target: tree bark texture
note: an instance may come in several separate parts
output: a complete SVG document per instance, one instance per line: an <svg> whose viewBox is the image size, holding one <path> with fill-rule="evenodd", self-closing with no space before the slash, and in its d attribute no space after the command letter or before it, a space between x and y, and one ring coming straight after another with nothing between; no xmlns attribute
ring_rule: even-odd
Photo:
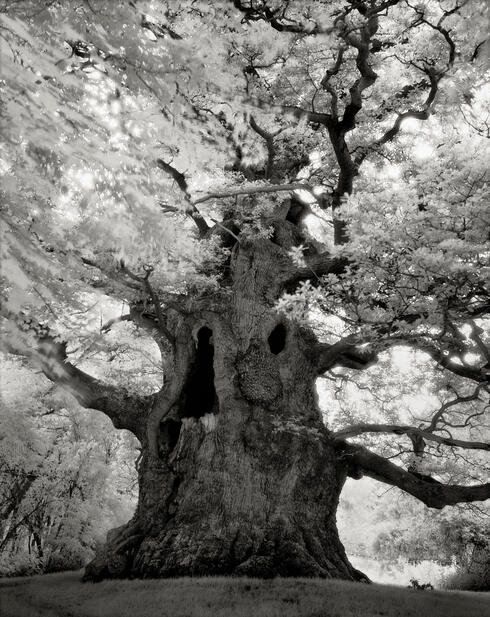
<svg viewBox="0 0 490 617"><path fill-rule="evenodd" d="M96 580L109 576L164 577L185 575L312 576L367 580L350 565L338 536L335 517L340 493L348 471L334 448L334 440L326 439L315 391L316 369L312 352L315 342L310 332L281 318L272 307L290 273L290 261L285 250L265 239L235 246L230 267L234 273L218 304L205 304L173 322L176 344L176 373L148 412L149 430L141 436L143 452L139 469L139 503L131 523L109 533L106 546L86 569L86 579Z"/></svg>

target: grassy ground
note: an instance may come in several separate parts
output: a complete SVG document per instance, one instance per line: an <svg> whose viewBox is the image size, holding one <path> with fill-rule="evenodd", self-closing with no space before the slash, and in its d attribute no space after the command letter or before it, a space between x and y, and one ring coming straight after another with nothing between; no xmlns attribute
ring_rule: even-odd
<svg viewBox="0 0 490 617"><path fill-rule="evenodd" d="M0 617L379 617L490 617L490 595L482 593L429 591L419 591L398 587L302 579L276 579L272 580L209 578L132 581L109 581L97 584L82 584L80 572L0 580Z"/></svg>

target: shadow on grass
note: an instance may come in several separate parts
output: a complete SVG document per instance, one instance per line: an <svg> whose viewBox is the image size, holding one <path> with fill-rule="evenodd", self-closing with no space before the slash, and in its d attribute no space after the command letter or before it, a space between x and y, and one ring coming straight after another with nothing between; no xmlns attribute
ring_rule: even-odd
<svg viewBox="0 0 490 617"><path fill-rule="evenodd" d="M108 581L97 584L81 584L81 571L40 576L0 580L0 617L319 617L458 617L490 617L490 595L483 593L430 591L420 591L384 585L366 585L335 580L297 579L196 578Z"/></svg>

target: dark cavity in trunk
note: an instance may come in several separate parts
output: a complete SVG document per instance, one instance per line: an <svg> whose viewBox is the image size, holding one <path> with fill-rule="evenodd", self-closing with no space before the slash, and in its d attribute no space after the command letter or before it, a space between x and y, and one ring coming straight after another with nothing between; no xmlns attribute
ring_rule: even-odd
<svg viewBox="0 0 490 617"><path fill-rule="evenodd" d="M181 417L186 418L192 417L199 418L209 413L217 413L217 399L214 381L214 370L213 365L214 351L214 347L211 341L212 335L212 330L207 327L203 327L198 331L197 338L197 347L195 360L191 368L187 383L183 391L185 394L185 399L181 408L182 412Z"/></svg>
<svg viewBox="0 0 490 617"><path fill-rule="evenodd" d="M274 355L278 355L285 348L286 338L286 327L281 323L274 328L268 338L268 342L270 350Z"/></svg>

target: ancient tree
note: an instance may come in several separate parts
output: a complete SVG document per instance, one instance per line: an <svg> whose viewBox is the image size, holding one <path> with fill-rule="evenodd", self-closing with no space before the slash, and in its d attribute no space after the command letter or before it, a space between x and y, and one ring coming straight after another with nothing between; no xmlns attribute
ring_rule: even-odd
<svg viewBox="0 0 490 617"><path fill-rule="evenodd" d="M486 284L488 111L485 107L485 2L458 0L371 0L328 2L269 0L164 1L117 3L91 2L3 2L1 34L5 71L3 173L5 181L4 219L4 344L8 352L26 355L53 381L69 389L82 406L106 413L116 427L130 431L140 440L138 507L131 521L108 535L106 547L87 568L86 577L224 574L336 577L363 580L348 560L336 530L336 509L345 478L366 475L403 490L433 509L490 498L490 485L434 480L422 467L431 452L488 451L490 444L460 431L479 428L488 394L489 339L485 327L490 303ZM425 352L429 368L457 380L442 406L416 424L359 421L334 430L319 408L315 384L318 377L367 371L401 345ZM162 357L162 386L143 396L131 387L109 385L78 368L70 339L78 335L65 316L86 308L95 293L125 301L121 321L133 322L158 344ZM388 434L412 452L410 466L365 448L358 436ZM116 318L101 328L101 337L115 325Z"/></svg>

